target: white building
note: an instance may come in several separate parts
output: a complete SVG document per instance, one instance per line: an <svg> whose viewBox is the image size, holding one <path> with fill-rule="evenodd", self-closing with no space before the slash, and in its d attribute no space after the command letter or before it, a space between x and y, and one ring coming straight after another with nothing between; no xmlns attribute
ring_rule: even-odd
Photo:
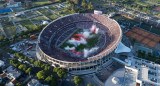
<svg viewBox="0 0 160 86"><path fill-rule="evenodd" d="M3 61L1 59L0 61L0 67L1 67L5 65Z"/></svg>
<svg viewBox="0 0 160 86"><path fill-rule="evenodd" d="M12 66L10 66L6 69L5 73L6 71L7 76L10 80L18 78L21 74L21 72L17 71L15 67L14 69Z"/></svg>
<svg viewBox="0 0 160 86"><path fill-rule="evenodd" d="M49 85L44 85L39 82L38 80L34 79L33 79L26 85L29 86L47 86Z"/></svg>
<svg viewBox="0 0 160 86"><path fill-rule="evenodd" d="M7 3L7 6L8 8L17 7L21 5L21 2L14 2L12 3Z"/></svg>

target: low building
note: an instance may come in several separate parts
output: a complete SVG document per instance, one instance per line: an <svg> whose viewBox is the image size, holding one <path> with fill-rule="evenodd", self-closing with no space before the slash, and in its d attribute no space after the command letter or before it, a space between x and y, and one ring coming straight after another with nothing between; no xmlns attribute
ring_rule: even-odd
<svg viewBox="0 0 160 86"><path fill-rule="evenodd" d="M11 3L7 3L7 7L10 8L15 7L19 7L21 4L21 2L15 2Z"/></svg>
<svg viewBox="0 0 160 86"><path fill-rule="evenodd" d="M16 68L14 68L11 66L9 66L5 71L5 72L7 75L7 76L10 80L18 78L21 74L21 72L16 70Z"/></svg>
<svg viewBox="0 0 160 86"><path fill-rule="evenodd" d="M34 79L33 79L26 85L29 86L47 86L49 85L44 85L39 82L38 80Z"/></svg>
<svg viewBox="0 0 160 86"><path fill-rule="evenodd" d="M4 66L4 63L1 59L0 62L0 67Z"/></svg>

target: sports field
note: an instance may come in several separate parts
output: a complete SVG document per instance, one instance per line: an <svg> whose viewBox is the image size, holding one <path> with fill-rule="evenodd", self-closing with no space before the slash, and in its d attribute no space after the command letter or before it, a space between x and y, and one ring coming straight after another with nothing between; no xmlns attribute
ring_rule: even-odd
<svg viewBox="0 0 160 86"><path fill-rule="evenodd" d="M150 25L145 23L141 23L141 24L140 26L140 22L136 20L127 18L123 16L119 15L117 15L111 18L114 19L121 25L126 26L126 28L131 29L135 26L137 26L141 28L142 29L149 31L158 35L160 35L160 28L154 27L156 26L152 26Z"/></svg>
<svg viewBox="0 0 160 86"><path fill-rule="evenodd" d="M71 47L75 47L75 51L77 51L81 52L85 49L90 49L94 47L95 47L96 42L97 42L100 35L101 34L96 34L90 33L89 35L93 36L92 37L87 39L86 38L87 42L86 44L81 44L77 46L75 46L75 45L68 42L75 34L78 34L83 32L83 29L79 29L70 37L68 38L70 39L68 39L59 47L63 49L67 47L67 46ZM78 38L77 36L76 38Z"/></svg>

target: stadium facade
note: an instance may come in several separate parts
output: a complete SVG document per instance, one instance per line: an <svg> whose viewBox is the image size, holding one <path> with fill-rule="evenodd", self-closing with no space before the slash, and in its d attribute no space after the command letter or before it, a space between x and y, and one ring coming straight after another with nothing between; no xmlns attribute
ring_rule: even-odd
<svg viewBox="0 0 160 86"><path fill-rule="evenodd" d="M114 20L102 15L92 14L86 13L84 14L74 14L65 16L57 19L53 21L42 30L38 38L37 49L36 55L39 60L46 62L54 66L58 66L69 70L83 70L88 69L95 68L102 65L110 60L114 53L113 51L114 51L119 44L121 40L122 36L122 32L120 27L118 23ZM94 23L96 23L96 25L100 30L103 34L98 40L97 44L100 48L97 52L90 56L86 58L77 58L73 56L70 55L70 52L67 51L59 48L59 44L60 45L79 28L89 28Z"/></svg>

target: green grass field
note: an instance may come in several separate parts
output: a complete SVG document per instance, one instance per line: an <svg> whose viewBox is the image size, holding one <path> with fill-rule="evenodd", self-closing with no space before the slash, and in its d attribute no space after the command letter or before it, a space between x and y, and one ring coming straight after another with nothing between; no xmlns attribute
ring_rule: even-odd
<svg viewBox="0 0 160 86"><path fill-rule="evenodd" d="M29 30L37 28L36 27L31 21L27 20L23 20L23 21L18 22L23 26L27 28Z"/></svg>
<svg viewBox="0 0 160 86"><path fill-rule="evenodd" d="M33 6L41 6L46 4L50 4L52 2L49 0L38 0L34 2L32 2Z"/></svg>
<svg viewBox="0 0 160 86"><path fill-rule="evenodd" d="M89 35L93 35L94 36L92 38L87 39L87 44L80 44L80 45L76 47L74 45L67 42L72 36L63 43L63 44L59 47L63 49L68 46L71 47L75 47L76 52L77 51L81 52L85 49L90 49L94 47L95 47L95 45L97 42L100 35L101 34L94 34L94 35L92 33ZM73 34L75 34L79 33L83 31L84 30L80 29L78 30Z"/></svg>
<svg viewBox="0 0 160 86"><path fill-rule="evenodd" d="M7 27L3 29L7 36L7 37L11 37L12 35L16 34L16 27L14 26L9 26L11 27Z"/></svg>

